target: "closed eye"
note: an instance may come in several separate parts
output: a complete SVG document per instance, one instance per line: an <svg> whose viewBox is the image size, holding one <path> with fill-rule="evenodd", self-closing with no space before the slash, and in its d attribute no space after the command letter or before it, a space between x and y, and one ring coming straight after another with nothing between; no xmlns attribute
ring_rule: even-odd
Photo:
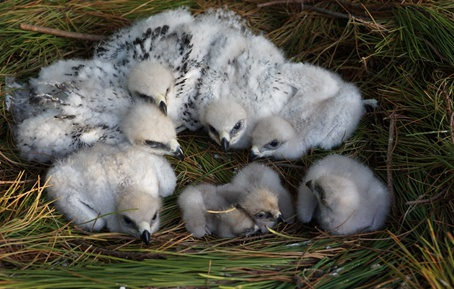
<svg viewBox="0 0 454 289"><path fill-rule="evenodd" d="M256 218L261 219L270 218L272 217L271 213L267 212L264 212L262 211L255 214L255 216Z"/></svg>
<svg viewBox="0 0 454 289"><path fill-rule="evenodd" d="M160 142L153 141L151 140L145 140L144 143L149 147L153 149L166 149L167 147L166 145Z"/></svg>
<svg viewBox="0 0 454 289"><path fill-rule="evenodd" d="M322 204L327 205L326 199L326 195L324 190L320 185L316 184L314 188L314 191L318 194L320 201Z"/></svg>
<svg viewBox="0 0 454 289"><path fill-rule="evenodd" d="M126 225L130 226L134 223L133 222L129 217L125 216L123 216L123 220Z"/></svg>
<svg viewBox="0 0 454 289"><path fill-rule="evenodd" d="M135 92L137 96L138 96L143 99L150 101L152 98L148 95L138 92Z"/></svg>
<svg viewBox="0 0 454 289"><path fill-rule="evenodd" d="M152 221L153 224L157 219L159 215L157 211L153 216L151 221Z"/></svg>
<svg viewBox="0 0 454 289"><path fill-rule="evenodd" d="M243 230L243 234L247 235L255 232L256 230L256 228L252 227L250 228L248 228Z"/></svg>
<svg viewBox="0 0 454 289"><path fill-rule="evenodd" d="M209 125L209 131L216 136L219 136L219 134L215 128L213 126Z"/></svg>

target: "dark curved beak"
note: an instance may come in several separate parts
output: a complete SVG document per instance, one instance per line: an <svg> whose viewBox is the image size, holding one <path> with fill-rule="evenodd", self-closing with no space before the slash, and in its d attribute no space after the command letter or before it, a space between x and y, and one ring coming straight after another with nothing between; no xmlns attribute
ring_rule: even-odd
<svg viewBox="0 0 454 289"><path fill-rule="evenodd" d="M224 152L227 152L230 146L230 142L225 138L222 138L221 143L221 144L223 148Z"/></svg>
<svg viewBox="0 0 454 289"><path fill-rule="evenodd" d="M150 239L151 235L149 231L148 230L144 230L142 234L141 235L141 239L145 244L148 247L150 243Z"/></svg>
<svg viewBox="0 0 454 289"><path fill-rule="evenodd" d="M184 160L184 155L183 150L182 150L180 145L176 139L172 139L168 144L168 150L166 153L179 158L181 161Z"/></svg>
<svg viewBox="0 0 454 289"><path fill-rule="evenodd" d="M253 161L254 161L260 157L253 152L251 152L250 156L250 160Z"/></svg>
<svg viewBox="0 0 454 289"><path fill-rule="evenodd" d="M164 101L160 101L158 105L160 110L166 115L167 115L167 106L165 102Z"/></svg>
<svg viewBox="0 0 454 289"><path fill-rule="evenodd" d="M180 161L183 161L184 159L184 154L182 149L180 148L182 147L178 147L174 154L174 155L180 159Z"/></svg>
<svg viewBox="0 0 454 289"><path fill-rule="evenodd" d="M313 191L313 187L312 180L310 180L306 182L305 185L312 191Z"/></svg>
<svg viewBox="0 0 454 289"><path fill-rule="evenodd" d="M277 222L278 223L283 223L284 221L282 214L281 214L276 218Z"/></svg>

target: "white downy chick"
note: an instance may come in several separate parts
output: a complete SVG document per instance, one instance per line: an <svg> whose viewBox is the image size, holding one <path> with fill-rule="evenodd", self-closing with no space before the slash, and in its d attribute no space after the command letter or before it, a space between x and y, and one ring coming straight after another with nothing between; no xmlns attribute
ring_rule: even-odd
<svg viewBox="0 0 454 289"><path fill-rule="evenodd" d="M279 112L295 91L294 87L283 82L278 68L284 61L282 54L271 42L262 36L245 35L235 31L212 52L207 72L202 79L200 93L203 97L197 102L200 121L207 129L211 137L225 149L232 148L241 149L251 147L251 131L258 120Z"/></svg>
<svg viewBox="0 0 454 289"><path fill-rule="evenodd" d="M375 100L362 100L359 89L353 84L343 82L332 77L333 87L339 86L339 90L334 95L330 93L320 93L316 90L309 92L304 92L301 96L298 92L286 105L279 114L261 120L253 130L252 135L251 159L255 159L263 157L269 157L277 159L286 159L293 160L301 157L311 148L330 149L339 145L352 135L365 111L365 105L373 104ZM329 92L337 89L328 89Z"/></svg>
<svg viewBox="0 0 454 289"><path fill-rule="evenodd" d="M247 148L250 144L250 140L248 130L248 118L247 111L235 101L231 99L220 99L209 104L205 107L201 122L204 124L209 135L215 142L223 147L224 151L227 151L230 147L235 148Z"/></svg>
<svg viewBox="0 0 454 289"><path fill-rule="evenodd" d="M160 111L157 107L146 101L138 101L129 109L121 123L121 130L124 134L127 140L132 144L146 148L149 152L161 155L165 154L177 157L182 161L184 158L184 154L177 140L177 136L173 122Z"/></svg>
<svg viewBox="0 0 454 289"><path fill-rule="evenodd" d="M45 162L63 157L83 147L87 147L99 142L114 145L128 140L132 143L144 145L155 153L172 155L182 158L183 154L177 141L175 128L171 120L166 117L160 110L150 103L142 100L133 101L127 98L107 99L106 104L93 107L71 104L62 106L56 109L51 108L35 116L26 119L15 126L15 140L23 158ZM79 99L90 102L89 96ZM75 91L70 94L75 97L79 93ZM94 96L99 103L101 96ZM70 114L62 114L63 109ZM112 107L108 107L108 103L112 103ZM116 99L118 103L113 104Z"/></svg>
<svg viewBox="0 0 454 289"><path fill-rule="evenodd" d="M169 109L174 107L175 95L175 78L171 69L168 67L157 61L151 61L145 60L140 62L131 69L128 75L128 89L133 93L141 97L153 100L154 103L160 108L162 112L170 117ZM172 111L172 116L176 113ZM171 119L175 119L174 115Z"/></svg>
<svg viewBox="0 0 454 289"><path fill-rule="evenodd" d="M103 63L99 61L79 60L57 61L48 67L42 69L38 78L30 80L30 94L18 93L12 103L12 111L26 115L26 117L16 116L20 120L14 127L15 140L23 158L45 162L63 157L82 147L90 146L98 142L110 144L117 144L125 141L125 136L120 128L121 123L131 107L143 106L150 108L143 115L137 116L136 131L146 130L141 135L145 139L150 129L163 130L175 133L175 129L170 121L159 121L166 116L157 110L153 110L152 105L140 100L135 101L125 87L125 75L116 67L108 63ZM165 127L157 128L156 123L165 123ZM27 99L17 99L19 96ZM21 108L16 107L21 104Z"/></svg>
<svg viewBox="0 0 454 289"><path fill-rule="evenodd" d="M143 240L148 245L152 234L159 229L159 214L162 203L161 198L172 194L176 185L176 176L170 165L164 157L152 154L138 146L126 144L116 146L99 143L91 147L82 149L63 159L59 159L48 172L47 176L50 185L47 189L48 198L54 201L57 210L64 214L68 220L89 231L98 231L105 227L112 232L118 232L130 234Z"/></svg>
<svg viewBox="0 0 454 289"><path fill-rule="evenodd" d="M375 177L372 171L364 165L348 157L334 154L317 161L310 167L300 186L299 191L297 209L300 220L305 224L315 219L322 229L333 234L347 235L378 230L384 225L391 206L391 196L385 185Z"/></svg>
<svg viewBox="0 0 454 289"><path fill-rule="evenodd" d="M153 15L119 31L112 35L109 40L101 42L95 51L94 59L110 62L119 67L124 67L126 71L134 71L137 66L141 66L143 62L158 62L164 67L171 71L174 79L173 96L167 98L167 111L168 115L176 125L179 131L189 128L193 130L200 128L200 124L189 125L188 123L197 122L186 110L192 109L193 98L198 92L199 81L205 66L202 62L206 58L213 39L220 37L213 32L218 31L219 24L212 29L209 25L203 29L186 8L178 8Z"/></svg>

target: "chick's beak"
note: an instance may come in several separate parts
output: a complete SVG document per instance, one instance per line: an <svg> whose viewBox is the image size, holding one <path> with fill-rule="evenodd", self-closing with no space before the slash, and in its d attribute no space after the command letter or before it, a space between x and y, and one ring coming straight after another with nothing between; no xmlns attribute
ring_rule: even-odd
<svg viewBox="0 0 454 289"><path fill-rule="evenodd" d="M179 144L176 140L177 139L174 139L170 141L170 148L173 156L178 157L182 162L184 159L184 155L183 150L182 150L180 145Z"/></svg>
<svg viewBox="0 0 454 289"><path fill-rule="evenodd" d="M277 218L276 217L277 223L283 223L284 222L284 218L283 218L282 214L279 214Z"/></svg>
<svg viewBox="0 0 454 289"><path fill-rule="evenodd" d="M166 99L165 95L161 94L158 94L156 97L155 101L158 106L162 112L166 115L167 115L167 108Z"/></svg>
<svg viewBox="0 0 454 289"><path fill-rule="evenodd" d="M259 150L257 146L253 146L251 149L250 159L251 161L255 161L256 159L260 158L260 154Z"/></svg>
<svg viewBox="0 0 454 289"><path fill-rule="evenodd" d="M141 237L140 235L142 241L144 242L147 247L148 247L150 243L150 239L151 235L149 231L148 230L144 230L141 235Z"/></svg>
<svg viewBox="0 0 454 289"><path fill-rule="evenodd" d="M166 115L167 115L167 106L165 102L163 101L162 100L159 104L159 107L162 112Z"/></svg>
<svg viewBox="0 0 454 289"><path fill-rule="evenodd" d="M219 138L220 136L220 143L225 153L226 152L227 152L230 146L230 135L226 132L221 132Z"/></svg>
<svg viewBox="0 0 454 289"><path fill-rule="evenodd" d="M138 225L138 229L140 236L141 240L145 243L146 246L149 246L150 242L151 233L149 232L151 231L150 224L146 222L140 222Z"/></svg>
<svg viewBox="0 0 454 289"><path fill-rule="evenodd" d="M175 156L179 158L181 162L182 161L184 160L184 154L181 148L182 147L178 147L176 153L175 151Z"/></svg>
<svg viewBox="0 0 454 289"><path fill-rule="evenodd" d="M313 185L312 180L310 180L305 183L306 187L308 187L312 192L313 190Z"/></svg>

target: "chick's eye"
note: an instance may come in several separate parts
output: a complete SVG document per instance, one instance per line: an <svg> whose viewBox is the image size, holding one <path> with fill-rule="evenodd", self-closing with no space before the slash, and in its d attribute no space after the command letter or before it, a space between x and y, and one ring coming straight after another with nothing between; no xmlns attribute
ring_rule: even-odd
<svg viewBox="0 0 454 289"><path fill-rule="evenodd" d="M237 122L233 128L233 130L235 130L236 131L241 129L242 127L242 122L240 121L238 122Z"/></svg>
<svg viewBox="0 0 454 289"><path fill-rule="evenodd" d="M243 234L247 236L247 235L251 235L249 234L255 233L256 230L253 226L252 228L248 228L243 230Z"/></svg>
<svg viewBox="0 0 454 289"><path fill-rule="evenodd" d="M217 136L219 135L219 134L215 128L213 126L209 125L209 131L213 134Z"/></svg>
<svg viewBox="0 0 454 289"><path fill-rule="evenodd" d="M153 216L152 218L152 222L155 222L157 219L159 214L158 213L157 211Z"/></svg>
<svg viewBox="0 0 454 289"><path fill-rule="evenodd" d="M262 219L266 217L266 213L264 212L259 212L255 214L255 217L259 219Z"/></svg>
<svg viewBox="0 0 454 289"><path fill-rule="evenodd" d="M125 216L123 216L123 221L124 221L126 225L131 225L133 222L129 217Z"/></svg>
<svg viewBox="0 0 454 289"><path fill-rule="evenodd" d="M266 145L265 147L269 149L275 149L279 147L281 143L277 140L275 140L277 139L273 140Z"/></svg>
<svg viewBox="0 0 454 289"><path fill-rule="evenodd" d="M149 140L145 140L145 142L144 140L145 144L151 148L157 148L159 145L159 143L155 141Z"/></svg>
<svg viewBox="0 0 454 289"><path fill-rule="evenodd" d="M167 149L167 146L164 144L160 142L149 140L145 140L144 142L149 148L154 149L165 149L163 150Z"/></svg>
<svg viewBox="0 0 454 289"><path fill-rule="evenodd" d="M318 194L320 201L324 204L326 204L326 197L324 189L320 186L321 185L316 184L314 189L316 193L317 194Z"/></svg>

